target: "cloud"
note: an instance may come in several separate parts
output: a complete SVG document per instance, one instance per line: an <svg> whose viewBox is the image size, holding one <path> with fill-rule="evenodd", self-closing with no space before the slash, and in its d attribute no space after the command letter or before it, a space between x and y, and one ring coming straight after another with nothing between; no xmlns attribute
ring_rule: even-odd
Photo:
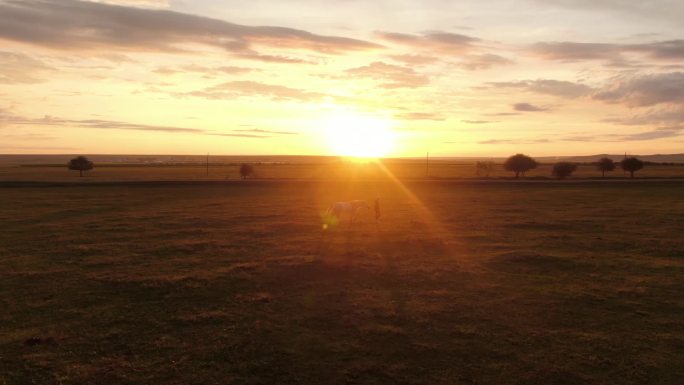
<svg viewBox="0 0 684 385"><path fill-rule="evenodd" d="M286 135L298 135L298 133L296 132L284 131L277 131L258 129L237 129L231 131L236 132L248 132L260 134L267 134Z"/></svg>
<svg viewBox="0 0 684 385"><path fill-rule="evenodd" d="M401 63L416 66L426 65L438 62L440 59L436 57L432 56L421 55L411 54L404 54L402 55L391 55L389 56L391 59Z"/></svg>
<svg viewBox="0 0 684 385"><path fill-rule="evenodd" d="M126 122L105 120L89 119L83 120L62 118L50 116L45 116L42 118L29 118L3 113L0 117L0 125L16 126L65 127L75 127L93 129L116 130L126 130L156 132L177 133L195 134L204 135L253 138L268 138L268 136L261 135L233 133L224 133L195 128L140 124Z"/></svg>
<svg viewBox="0 0 684 385"><path fill-rule="evenodd" d="M666 108L656 109L652 109L644 113L625 118L612 118L604 119L605 122L627 125L647 125L665 127L680 126L684 126L684 106L671 106Z"/></svg>
<svg viewBox="0 0 684 385"><path fill-rule="evenodd" d="M544 107L538 106L528 103L515 103L512 108L516 111L531 112L536 112L547 111L551 110L547 107Z"/></svg>
<svg viewBox="0 0 684 385"><path fill-rule="evenodd" d="M579 142L594 142L611 143L629 141L641 141L656 140L665 138L676 137L684 135L683 131L679 129L657 129L655 130L650 130L642 132L627 134L585 135L577 135L562 137L560 141Z"/></svg>
<svg viewBox="0 0 684 385"><path fill-rule="evenodd" d="M621 136L620 139L628 141L635 140L648 140L672 137L676 137L684 135L684 106L668 106L668 107L657 109L652 109L644 113L625 118L614 118L604 119L604 121L616 124L631 126L639 126L652 127L647 131Z"/></svg>
<svg viewBox="0 0 684 385"><path fill-rule="evenodd" d="M0 135L5 139L11 140L32 141L32 142L37 141L48 141L56 139L56 137L40 133L31 133L21 132L19 133L1 133Z"/></svg>
<svg viewBox="0 0 684 385"><path fill-rule="evenodd" d="M240 97L264 97L279 101L288 100L292 100L304 102L320 101L327 96L320 93L307 91L278 85L274 85L251 81L234 81L224 83L206 88L202 90L181 94L181 96L189 96L200 97L210 99L232 99Z"/></svg>
<svg viewBox="0 0 684 385"><path fill-rule="evenodd" d="M638 61L639 60L628 59L620 55L616 55L615 57L611 58L605 62L603 64L607 67L622 69L635 69L651 67L654 63L649 64Z"/></svg>
<svg viewBox="0 0 684 385"><path fill-rule="evenodd" d="M466 56L464 61L458 64L462 68L473 71L474 70L483 70L488 69L494 66L506 65L514 63L513 61L507 58L498 55L490 54L482 54L480 55L470 55Z"/></svg>
<svg viewBox="0 0 684 385"><path fill-rule="evenodd" d="M570 136L567 136L562 138L561 140L565 141L582 142L589 142L604 141L608 141L606 140L601 140L601 137L596 136L592 135L574 135Z"/></svg>
<svg viewBox="0 0 684 385"><path fill-rule="evenodd" d="M184 52L190 43L219 48L252 59L262 60L287 59L283 57L262 55L254 50L255 46L283 49L306 50L329 54L337 54L356 51L363 51L381 48L378 44L351 38L319 35L298 29L270 26L245 26L216 19L160 9L149 9L73 0L52 1L48 0L10 0L0 3L0 39L4 39L43 46L55 49L100 51L104 49L117 49L140 51Z"/></svg>
<svg viewBox="0 0 684 385"><path fill-rule="evenodd" d="M632 134L621 136L619 140L628 141L638 141L653 140L667 138L676 137L684 135L684 131L680 129L664 129L662 130L655 130Z"/></svg>
<svg viewBox="0 0 684 385"><path fill-rule="evenodd" d="M270 136L260 135L248 134L244 134L224 133L206 133L206 135L216 136L227 137L232 137L253 138L270 138Z"/></svg>
<svg viewBox="0 0 684 385"><path fill-rule="evenodd" d="M600 135L602 136L594 135L584 135L570 136L562 138L561 141L580 142L602 142L611 143L629 141L645 141L676 137L684 135L684 131L677 129L668 129L664 130L652 130L641 132L628 134Z"/></svg>
<svg viewBox="0 0 684 385"><path fill-rule="evenodd" d="M518 112L498 112L500 113L495 113L485 114L488 116L513 116L520 115L520 113Z"/></svg>
<svg viewBox="0 0 684 385"><path fill-rule="evenodd" d="M125 130L148 131L176 132L185 133L203 133L206 131L201 129L139 124L115 121L91 119L83 120L65 119L47 115L42 118L27 118L15 116L3 116L0 120L6 124L15 125L46 126L65 126L100 129L118 129Z"/></svg>
<svg viewBox="0 0 684 385"><path fill-rule="evenodd" d="M20 53L0 51L0 84L28 84L37 83L45 81L42 76L55 70L55 69L46 65L41 61Z"/></svg>
<svg viewBox="0 0 684 385"><path fill-rule="evenodd" d="M670 73L664 73L632 76L615 79L612 83L592 95L594 99L612 103L624 103L632 107L636 107L651 106L664 103L675 103L679 104L684 103L684 73L680 72L674 72Z"/></svg>
<svg viewBox="0 0 684 385"><path fill-rule="evenodd" d="M533 53L544 59L553 60L570 61L574 61L598 59L614 59L620 52L619 46L614 44L594 43L562 42L541 42L533 45L531 49Z"/></svg>
<svg viewBox="0 0 684 385"><path fill-rule="evenodd" d="M571 62L587 60L605 60L608 65L616 67L632 67L639 66L638 62L625 59L622 55L638 53L653 59L664 61L678 61L684 58L684 39L637 44L586 43L580 42L540 42L531 46L531 52L544 59Z"/></svg>
<svg viewBox="0 0 684 385"><path fill-rule="evenodd" d="M497 121L478 120L462 120L462 122L470 124L482 124L497 123Z"/></svg>
<svg viewBox="0 0 684 385"><path fill-rule="evenodd" d="M428 112L407 112L405 113L400 113L393 116L396 118L402 120L424 120L441 121L445 120L445 117L438 113Z"/></svg>
<svg viewBox="0 0 684 385"><path fill-rule="evenodd" d="M158 67L153 72L164 75L174 75L180 73L201 73L207 76L212 76L220 74L242 74L254 71L256 70L253 68L231 66L209 67L192 64L179 67Z"/></svg>
<svg viewBox="0 0 684 385"><path fill-rule="evenodd" d="M547 139L491 139L487 140L478 142L478 144L535 144L546 143L551 142Z"/></svg>
<svg viewBox="0 0 684 385"><path fill-rule="evenodd" d="M538 79L536 80L528 80L508 82L490 82L489 85L496 88L513 88L536 93L561 97L566 98L575 98L587 95L589 95L594 89L586 85L578 83L548 79Z"/></svg>
<svg viewBox="0 0 684 385"><path fill-rule="evenodd" d="M671 60L677 60L684 59L684 39L675 40L663 41L645 44L633 44L625 46L625 49L638 52L643 52L656 59Z"/></svg>
<svg viewBox="0 0 684 385"><path fill-rule="evenodd" d="M468 52L474 48L473 44L479 42L480 39L465 35L438 31L433 32L428 32L420 35L388 32L376 32L376 36L381 39L395 44L402 45L415 49L428 50L444 54L462 54Z"/></svg>
<svg viewBox="0 0 684 385"><path fill-rule="evenodd" d="M7 150L24 151L76 151L80 149L74 147L70 147L38 146L16 146L10 145L8 146L3 146L3 149Z"/></svg>
<svg viewBox="0 0 684 385"><path fill-rule="evenodd" d="M140 7L161 8L168 8L170 4L169 5L169 0L88 0L88 1L115 5L134 6Z"/></svg>
<svg viewBox="0 0 684 385"><path fill-rule="evenodd" d="M376 80L385 81L380 87L387 88L412 88L424 86L430 83L427 76L417 73L414 69L402 66L399 66L382 62L374 62L369 65L346 70L345 73L354 78L368 78Z"/></svg>
<svg viewBox="0 0 684 385"><path fill-rule="evenodd" d="M677 23L681 23L681 15L684 14L684 3L677 0L648 0L644 1L624 0L537 0L537 2L547 6L553 5L571 9L590 11L602 10L611 13L617 13L621 18L627 15L632 15L638 17L640 21L645 18L649 20L657 19L671 21Z"/></svg>
<svg viewBox="0 0 684 385"><path fill-rule="evenodd" d="M251 51L247 51L238 54L237 56L246 59L270 63L295 64L313 64L313 62L311 61L293 57L280 55L267 55L258 53Z"/></svg>
<svg viewBox="0 0 684 385"><path fill-rule="evenodd" d="M484 53L482 54L473 54L465 55L462 61L455 64L459 67L471 71L488 69L495 66L513 64L514 61L505 57L489 53ZM389 55L388 57L398 62L413 66L421 66L438 62L442 59L434 56L411 54L404 54L402 55Z"/></svg>

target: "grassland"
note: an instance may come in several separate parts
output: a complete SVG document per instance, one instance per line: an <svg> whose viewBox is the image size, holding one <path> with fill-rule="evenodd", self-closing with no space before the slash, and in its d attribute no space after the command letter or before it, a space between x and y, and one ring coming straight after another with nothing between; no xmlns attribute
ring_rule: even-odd
<svg viewBox="0 0 684 385"><path fill-rule="evenodd" d="M684 182L574 183L542 183L408 182L403 186L392 182L238 181L215 184L112 184L0 188L0 379L0 384L599 384L680 384L684 374L684 199ZM322 230L321 212L330 201L353 198L370 199L381 196L384 220L377 228L367 215L358 225Z"/></svg>

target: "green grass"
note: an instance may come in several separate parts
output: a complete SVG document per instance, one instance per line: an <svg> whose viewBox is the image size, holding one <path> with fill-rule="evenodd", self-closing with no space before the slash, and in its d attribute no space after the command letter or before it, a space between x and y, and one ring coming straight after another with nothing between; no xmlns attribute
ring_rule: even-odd
<svg viewBox="0 0 684 385"><path fill-rule="evenodd" d="M406 191L391 183L327 183L314 181L171 185L109 185L1 188L0 198L0 384L586 384L679 384L684 376L684 244L684 182L498 184L410 182ZM378 230L367 217L356 226L323 231L319 214L333 200L381 197L384 217Z"/></svg>

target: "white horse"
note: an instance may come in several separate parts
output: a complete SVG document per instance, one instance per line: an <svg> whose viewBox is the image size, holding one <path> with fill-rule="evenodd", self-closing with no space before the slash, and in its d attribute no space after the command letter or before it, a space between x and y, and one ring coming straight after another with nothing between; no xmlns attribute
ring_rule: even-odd
<svg viewBox="0 0 684 385"><path fill-rule="evenodd" d="M352 224L362 210L366 209L370 210L370 206L365 200L353 200L351 201L346 201L336 202L331 205L327 211L328 213L334 215L340 222L345 214L348 216L350 225ZM379 221L380 215L379 199L376 199L374 203L375 219Z"/></svg>

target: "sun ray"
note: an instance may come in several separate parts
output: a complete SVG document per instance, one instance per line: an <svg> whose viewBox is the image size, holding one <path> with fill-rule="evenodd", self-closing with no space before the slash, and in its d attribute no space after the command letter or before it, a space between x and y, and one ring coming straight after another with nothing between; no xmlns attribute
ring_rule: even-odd
<svg viewBox="0 0 684 385"><path fill-rule="evenodd" d="M376 162L380 170L387 176L390 181L396 185L399 189L409 200L417 210L418 219L426 224L430 233L443 241L449 255L455 255L459 256L459 263L466 263L462 246L458 251L456 247L458 243L452 232L448 229L416 195L378 159ZM473 268L472 264L468 264L469 269Z"/></svg>

